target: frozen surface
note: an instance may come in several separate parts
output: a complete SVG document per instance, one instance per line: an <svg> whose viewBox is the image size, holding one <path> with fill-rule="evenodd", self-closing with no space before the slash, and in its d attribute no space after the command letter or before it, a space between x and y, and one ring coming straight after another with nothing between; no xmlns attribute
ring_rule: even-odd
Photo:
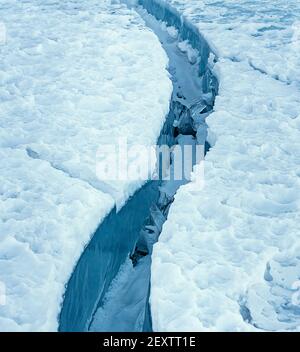
<svg viewBox="0 0 300 352"><path fill-rule="evenodd" d="M165 13L150 1L145 0L149 9L175 24L177 14L183 15L182 20L194 30L199 30L209 43L218 61L214 63L214 55L210 55L209 63L219 79L219 94L215 102L214 111L207 119L209 140L213 147L207 155L205 165L205 187L197 192L188 185L182 186L176 196L158 243L154 246L151 285L151 306L154 330L163 331L199 330L204 331L300 330L299 282L300 274L300 114L300 78L299 22L300 7L298 1L215 1L185 0L155 1L172 10Z"/></svg>
<svg viewBox="0 0 300 352"><path fill-rule="evenodd" d="M133 267L131 259L129 259L124 263L106 295L103 306L98 309L90 328L90 331L107 332L124 332L143 331L143 327L145 318L145 310L148 297L150 272L150 265L151 257L147 256L140 260L137 266Z"/></svg>
<svg viewBox="0 0 300 352"><path fill-rule="evenodd" d="M102 307L103 301L112 282L118 273L123 263L129 258L129 254L133 252L141 230L145 221L149 215L150 207L155 204L159 195L157 181L148 182L137 191L116 214L115 208L100 224L93 237L85 249L76 266L68 283L60 316L59 323L59 331L87 331L95 313L97 307ZM130 281L126 283L126 289L125 294L121 289L116 291L115 301L119 302L125 299L128 304L135 301L135 296L130 296L127 290L131 284L135 282L137 275L131 275L131 270L127 277ZM124 313L122 317L124 319L123 326L129 330L136 324ZM144 294L144 301L147 299L150 280L148 274L148 279L144 277L145 285L142 285L141 290ZM107 321L101 320L100 329L111 325L106 325ZM110 309L111 314L107 317L111 322L114 320L112 311ZM120 319L120 315L118 315L115 319ZM150 275L150 264L148 270ZM118 314L118 309L114 311Z"/></svg>
<svg viewBox="0 0 300 352"><path fill-rule="evenodd" d="M119 206L142 184L130 182L119 183L99 181L96 176L96 153L99 145L116 142L120 136L127 137L129 146L133 142L146 145L155 144L167 112L172 87L166 70L167 58L154 34L147 29L139 17L123 5L113 4L108 0L96 1L39 1L1 0L0 19L6 27L7 39L0 46L1 59L0 68L1 85L0 92L0 155L0 282L6 286L6 305L0 305L0 330L57 330L57 318L66 284L79 257L98 225L115 204Z"/></svg>
<svg viewBox="0 0 300 352"><path fill-rule="evenodd" d="M98 306L88 330L107 332L111 331L136 332L144 331L151 328L148 324L149 299L151 258L153 244L157 241L174 195L180 186L187 183L187 179L177 180L172 179L175 172L174 153L171 157L172 162L165 175L168 180L152 182L152 186L148 183L131 198L109 225L110 229L114 228L113 235L119 230L112 225L119 221L122 225L121 232L125 229L128 242L137 230L135 249L131 256L132 261L127 259L106 291L104 298L98 302ZM182 150L189 144L195 151L196 145L196 138L191 135L184 135L180 134L174 139L174 124L180 127L180 133L185 130L194 132L191 120L186 122L190 126L183 129L180 122L190 106L200 99L202 91L202 80L198 75L197 63L199 59L198 52L190 47L186 41L181 41L175 28L166 26L164 22L160 22L139 7L138 12L144 20L148 27L152 29L159 39L169 58L169 64L168 68L173 85L173 90L169 113L159 139L159 144L167 141L170 146L181 146ZM83 302L86 309L87 305L85 292L84 297L70 299L71 305L79 310ZM92 268L81 271L81 275L87 283ZM61 319L70 327L72 318L75 314L73 313ZM191 167L196 160L195 154L190 156L192 160L187 160L187 154L184 161ZM80 296L77 283L72 283L74 295ZM102 243L101 246L92 246L92 254L96 253L99 247L106 247ZM147 205L147 218L141 210ZM105 279L112 274L112 269L109 272L105 271ZM105 269L105 262L111 262L111 260L102 261L101 268ZM136 219L144 219L144 224L139 223ZM181 163L177 167L177 172L183 167ZM134 212L134 216L128 217L129 212ZM200 157L202 157L203 148L201 148ZM134 223L140 224L134 228ZM87 247L84 256L89 251ZM89 263L94 261L89 257ZM113 256L117 251L113 249ZM170 156L167 157L169 163ZM97 262L91 266L96 266Z"/></svg>
<svg viewBox="0 0 300 352"><path fill-rule="evenodd" d="M236 61L245 61L253 68L284 82L289 83L300 81L300 6L298 0L292 0L288 1L280 0L273 1L269 0L256 1L242 0L155 0L155 2L174 9L197 28L209 43L212 50L218 57ZM152 0L140 0L140 2L152 2Z"/></svg>

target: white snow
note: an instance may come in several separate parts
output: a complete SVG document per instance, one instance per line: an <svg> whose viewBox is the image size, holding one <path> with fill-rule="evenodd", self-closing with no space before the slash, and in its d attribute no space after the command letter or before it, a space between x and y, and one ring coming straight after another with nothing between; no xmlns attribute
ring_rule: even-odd
<svg viewBox="0 0 300 352"><path fill-rule="evenodd" d="M218 59L213 69L220 82L219 92L213 112L208 118L209 140L213 146L205 158L205 187L197 193L189 184L181 187L178 191L158 243L154 246L151 285L151 306L154 331L221 331L300 330L299 280L300 276L300 113L300 76L299 23L300 7L298 1L243 1L159 0L163 6L170 6L181 14L183 19L197 28L208 41Z"/></svg>
<svg viewBox="0 0 300 352"><path fill-rule="evenodd" d="M0 152L1 156L0 173L0 287L5 287L6 305L0 305L0 331L42 331L57 330L57 321L65 286L79 257L94 231L105 216L116 203L119 207L140 186L142 182L101 182L96 175L96 153L99 145L117 143L119 137L126 137L129 145L133 143L151 145L155 143L167 113L172 86L166 70L167 58L154 34L146 28L141 19L123 5L113 4L108 0L68 1L62 2L30 0L1 0L0 21L4 23L6 31L6 41L0 44L1 59L0 68L1 85L0 90Z"/></svg>

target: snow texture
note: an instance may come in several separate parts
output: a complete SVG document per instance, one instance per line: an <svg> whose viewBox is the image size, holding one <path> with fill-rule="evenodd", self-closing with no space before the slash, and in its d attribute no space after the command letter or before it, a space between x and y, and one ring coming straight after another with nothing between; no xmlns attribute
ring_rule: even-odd
<svg viewBox="0 0 300 352"><path fill-rule="evenodd" d="M167 113L172 86L166 70L167 58L154 34L146 28L141 19L124 5L114 4L107 0L68 1L38 0L2 0L0 7L0 20L6 28L6 40L0 44L1 59L0 68L1 85L0 90L0 156L0 277L1 287L5 287L6 305L0 305L0 330L19 331L51 331L57 329L57 321L65 286L77 261L96 228L110 210L116 205L120 207L141 184L137 182L102 182L96 178L96 153L99 145L116 143L119 137L127 137L129 146L133 143L146 145L155 144Z"/></svg>
<svg viewBox="0 0 300 352"><path fill-rule="evenodd" d="M213 146L206 156L205 169L205 187L197 192L188 185L182 186L177 193L158 243L154 246L151 285L151 306L154 331L180 331L184 330L207 331L300 331L299 283L300 273L300 113L300 28L299 23L300 7L298 1L233 1L169 0L161 1L145 0L150 11L160 13L159 17L174 23L187 24L190 29L199 31L212 50L208 61L219 81L219 94L216 99L213 113L207 118L209 143Z"/></svg>

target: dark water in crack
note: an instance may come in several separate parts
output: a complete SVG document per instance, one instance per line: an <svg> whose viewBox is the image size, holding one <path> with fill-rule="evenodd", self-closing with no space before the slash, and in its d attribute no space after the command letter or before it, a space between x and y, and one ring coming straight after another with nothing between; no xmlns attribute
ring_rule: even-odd
<svg viewBox="0 0 300 352"><path fill-rule="evenodd" d="M132 196L118 213L115 208L100 225L81 257L68 283L60 316L59 331L152 331L149 300L151 268L151 256L152 248L158 238L177 189L188 181L150 181ZM198 143L202 144L206 154L210 146L206 143L206 126L205 119L212 109L215 96L215 92L207 88L207 79L205 75L199 76L201 61L199 57L192 57L178 48L179 39L159 24L157 20L142 9L137 10L158 37L169 58L169 69L173 85L173 92L169 113L158 141L158 145L165 144L170 146L178 144L182 145L189 144L195 147ZM204 95L202 86L206 87Z"/></svg>

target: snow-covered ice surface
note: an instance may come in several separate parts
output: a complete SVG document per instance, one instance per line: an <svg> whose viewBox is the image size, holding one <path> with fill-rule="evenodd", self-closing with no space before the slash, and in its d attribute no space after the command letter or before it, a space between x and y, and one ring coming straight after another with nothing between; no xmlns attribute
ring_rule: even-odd
<svg viewBox="0 0 300 352"><path fill-rule="evenodd" d="M147 217L138 229L139 233L131 259L127 258L107 290L103 299L98 301L98 306L89 326L89 331L101 331L105 332L114 331L133 332L147 331L152 327L148 322L149 300L151 257L153 244L157 242L163 224L167 217L169 207L177 190L181 185L186 184L189 180L173 180L171 176L175 174L174 156L173 161L166 173L170 176L169 180L159 181L153 181L153 185L145 192L143 198L139 195L148 184L139 192L138 191L117 215L122 216L122 212L129 212L131 203L134 199L136 205L132 207L139 218L143 215L139 210L145 202L153 198L152 204L148 204ZM198 64L199 56L198 52L190 47L186 41L181 41L174 27L169 27L163 22L158 21L145 10L138 7L137 11L144 20L147 26L152 29L159 39L169 58L169 64L168 68L173 86L173 91L170 106L170 110L158 142L164 144L167 140L170 146L181 145L182 150L189 144L195 151L196 145L196 136L179 134L176 139L174 135L174 128L175 120L181 131L192 133L192 121L182 119L189 107L197 102L203 109L202 92L202 80L198 75ZM122 223L126 229L126 235L129 240L135 218L131 218L130 224L126 224L126 217L124 217ZM196 161L196 155L191 155L193 160L189 160L185 155L185 163L192 166ZM73 298L71 305L77 307L81 305ZM68 322L73 320L69 315L61 319ZM87 270L80 275L85 277L85 283L88 278ZM198 157L203 158L202 147ZM183 128L183 123L178 121L185 121L186 124ZM206 131L206 127L202 125L202 129ZM78 295L79 290L73 289ZM153 197L153 191L158 197ZM178 173L178 167L182 167L181 163L177 167ZM77 287L75 282L72 287ZM92 252L96 251L93 247Z"/></svg>
<svg viewBox="0 0 300 352"><path fill-rule="evenodd" d="M156 4L171 9L165 16L182 16L181 20L200 31L209 44L217 59L217 63L210 62L219 81L219 94L215 102L214 111L207 119L209 140L213 147L207 155L205 165L205 187L197 192L188 185L182 186L178 191L158 243L154 246L151 285L151 306L154 331L179 331L183 330L222 331L300 330L299 280L300 276L300 33L299 19L300 13L300 1L247 1L155 0ZM152 1L145 0L150 10L159 11ZM160 18L164 11L160 7Z"/></svg>
<svg viewBox="0 0 300 352"><path fill-rule="evenodd" d="M167 58L154 34L145 27L141 19L123 5L113 4L108 0L67 1L35 0L2 0L0 6L0 20L6 27L6 41L0 44L1 61L0 66L1 85L0 90L0 155L0 282L6 286L6 305L0 305L0 330L32 331L57 329L57 320L66 284L79 257L98 225L115 204L120 205L142 184L137 182L116 183L99 181L96 176L96 153L99 145L115 143L119 137L127 137L128 145L135 143L146 145L155 144L167 113L172 86L166 70Z"/></svg>

